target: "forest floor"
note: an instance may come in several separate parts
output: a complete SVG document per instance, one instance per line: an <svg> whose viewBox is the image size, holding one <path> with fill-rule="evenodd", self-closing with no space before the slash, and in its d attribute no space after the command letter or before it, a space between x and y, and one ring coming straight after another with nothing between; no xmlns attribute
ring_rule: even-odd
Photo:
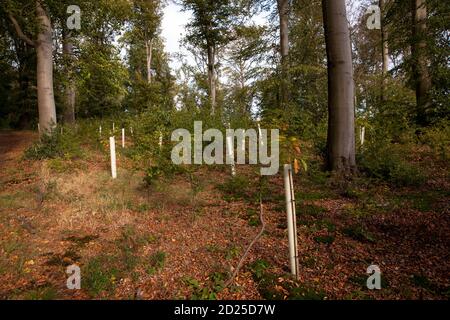
<svg viewBox="0 0 450 320"><path fill-rule="evenodd" d="M24 150L38 137L33 132L2 132L0 136L0 299L306 299L448 299L450 295L450 183L447 163L430 158L426 150L415 150L412 158L426 170L427 180L421 187L402 188L360 180L342 185L319 173L301 174L295 177L300 267L300 276L297 282L289 276L286 220L282 177L278 175L263 180L261 190L266 230L262 238L255 244L233 284L227 288L222 287L248 245L259 231L259 180L256 167L237 166L238 178L230 179L229 168L216 166L198 168L189 176L175 174L172 178L162 179L150 188L144 186L142 173L135 169L123 154L119 156L118 179L111 180L109 170L109 157L85 145L86 158L32 161L23 159ZM382 290L372 290L366 288L367 268L373 264L379 265L382 273ZM81 290L66 289L66 267L73 264L81 266Z"/></svg>

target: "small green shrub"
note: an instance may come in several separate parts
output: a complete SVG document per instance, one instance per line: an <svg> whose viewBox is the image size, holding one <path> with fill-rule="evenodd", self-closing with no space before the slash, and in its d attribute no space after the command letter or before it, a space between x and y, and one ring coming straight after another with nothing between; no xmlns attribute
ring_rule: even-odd
<svg viewBox="0 0 450 320"><path fill-rule="evenodd" d="M153 166L146 169L148 170L145 171L144 182L145 182L147 186L149 186L153 185L155 181L159 179L162 175L162 170L157 166Z"/></svg>
<svg viewBox="0 0 450 320"><path fill-rule="evenodd" d="M302 285L301 285L297 287L293 287L290 291L290 294L288 298L290 300L324 300L326 294L321 291L318 291L310 287Z"/></svg>
<svg viewBox="0 0 450 320"><path fill-rule="evenodd" d="M257 260L250 265L250 269L256 279L261 279L266 271L270 266L270 264L265 260L259 259L261 260Z"/></svg>
<svg viewBox="0 0 450 320"><path fill-rule="evenodd" d="M175 174L182 174L186 172L182 166L176 165L171 162L166 160L167 159L160 158L157 165L153 165L149 167L145 170L144 182L145 182L147 186L151 186L158 180L162 177L171 177Z"/></svg>
<svg viewBox="0 0 450 320"><path fill-rule="evenodd" d="M334 232L336 229L336 225L332 222L326 219L324 219L316 222L316 227L320 229L325 229L329 232Z"/></svg>
<svg viewBox="0 0 450 320"><path fill-rule="evenodd" d="M166 260L166 253L161 251L157 251L157 252L151 255L149 259L148 266L147 264L146 270L149 275L153 275L154 274L159 270L163 268Z"/></svg>
<svg viewBox="0 0 450 320"><path fill-rule="evenodd" d="M54 300L56 299L58 295L57 291L54 287L46 286L33 290L29 291L25 294L24 299L25 300Z"/></svg>
<svg viewBox="0 0 450 320"><path fill-rule="evenodd" d="M249 209L247 213L247 216L249 225L255 227L260 225L261 223L260 218L257 212L253 209Z"/></svg>
<svg viewBox="0 0 450 320"><path fill-rule="evenodd" d="M107 291L109 292L114 289L116 280L119 276L119 271L113 266L115 261L114 257L102 255L94 258L89 261L82 271L83 279L83 287L87 289L89 293L93 296L98 296L102 292Z"/></svg>
<svg viewBox="0 0 450 320"><path fill-rule="evenodd" d="M236 176L228 179L222 184L218 185L218 188L224 195L225 200L229 201L242 200L248 199L250 195L248 191L250 184L249 180L244 176Z"/></svg>
<svg viewBox="0 0 450 320"><path fill-rule="evenodd" d="M193 300L216 300L217 298L217 294L215 290L206 286L201 285L199 281L195 279L188 277L183 280L190 289L191 289L192 293L190 299Z"/></svg>
<svg viewBox="0 0 450 320"><path fill-rule="evenodd" d="M361 155L359 161L359 168L370 177L386 181L397 186L417 186L423 184L425 181L425 177L417 167L407 162L401 155L400 150L396 150L392 144L388 146L372 146Z"/></svg>
<svg viewBox="0 0 450 320"><path fill-rule="evenodd" d="M83 153L81 149L79 139L75 133L71 131L68 131L62 135L57 129L51 134L42 136L40 141L35 143L25 151L25 159L36 160L62 158L73 159L82 157Z"/></svg>
<svg viewBox="0 0 450 320"><path fill-rule="evenodd" d="M308 286L292 281L289 276L283 281L279 281L284 277L268 271L270 264L264 260L257 260L250 265L250 269L253 275L254 280L258 283L258 290L263 298L269 300L281 300L285 299L294 300L323 300L325 295Z"/></svg>
<svg viewBox="0 0 450 320"><path fill-rule="evenodd" d="M314 237L314 240L318 243L328 244L329 245L333 243L335 239L334 236L328 235L324 235L326 236L318 236Z"/></svg>
<svg viewBox="0 0 450 320"><path fill-rule="evenodd" d="M318 217L322 215L327 211L325 208L310 204L297 203L296 212L297 216L307 216Z"/></svg>
<svg viewBox="0 0 450 320"><path fill-rule="evenodd" d="M448 120L442 120L441 122L432 127L425 129L423 134L419 140L424 143L430 146L435 154L441 158L441 160L445 161L449 159L450 155L450 124Z"/></svg>
<svg viewBox="0 0 450 320"><path fill-rule="evenodd" d="M359 226L353 226L347 227L343 229L343 233L347 236L355 240L362 242L368 242L373 243L376 241L375 237L362 226L357 225Z"/></svg>
<svg viewBox="0 0 450 320"><path fill-rule="evenodd" d="M226 255L226 259L229 260L233 259L239 256L240 252L241 252L240 248L234 245L231 245L227 250Z"/></svg>

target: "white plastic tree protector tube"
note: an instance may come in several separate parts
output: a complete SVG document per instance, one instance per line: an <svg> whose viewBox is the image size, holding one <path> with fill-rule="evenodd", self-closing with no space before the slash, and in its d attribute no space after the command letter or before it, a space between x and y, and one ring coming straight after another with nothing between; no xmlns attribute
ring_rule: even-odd
<svg viewBox="0 0 450 320"><path fill-rule="evenodd" d="M285 187L286 207L287 217L288 233L289 249L289 253L291 272L298 279L299 270L298 253L297 235L296 222L296 218L295 199L293 182L292 173L292 166L289 164L284 164L284 183Z"/></svg>
<svg viewBox="0 0 450 320"><path fill-rule="evenodd" d="M112 178L115 179L117 178L117 173L116 156L115 139L114 137L110 137L110 148L111 168Z"/></svg>
<svg viewBox="0 0 450 320"><path fill-rule="evenodd" d="M363 127L365 126L361 127L361 136L360 138L361 142L361 146L363 146L365 142L365 127Z"/></svg>
<svg viewBox="0 0 450 320"><path fill-rule="evenodd" d="M229 162L231 166L231 170L232 176L236 176L236 172L234 160L233 139L233 137L231 136L227 136L226 140L227 146L228 162Z"/></svg>

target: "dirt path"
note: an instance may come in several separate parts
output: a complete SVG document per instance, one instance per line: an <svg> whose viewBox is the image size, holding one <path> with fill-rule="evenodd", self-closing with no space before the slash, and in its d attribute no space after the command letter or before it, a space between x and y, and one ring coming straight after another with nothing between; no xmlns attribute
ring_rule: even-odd
<svg viewBox="0 0 450 320"><path fill-rule="evenodd" d="M24 151L33 141L37 139L37 133L30 131L0 131L0 168L5 168L9 166L11 162L15 161L21 157Z"/></svg>

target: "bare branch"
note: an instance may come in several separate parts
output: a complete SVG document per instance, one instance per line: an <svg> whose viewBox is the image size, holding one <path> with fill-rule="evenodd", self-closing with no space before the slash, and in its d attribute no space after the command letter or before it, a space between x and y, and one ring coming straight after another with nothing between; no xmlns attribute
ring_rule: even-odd
<svg viewBox="0 0 450 320"><path fill-rule="evenodd" d="M8 13L9 17L14 26L15 29L19 37L20 38L24 41L31 46L35 47L36 46L35 42L31 40L28 36L25 35L21 28L19 24L12 14Z"/></svg>
<svg viewBox="0 0 450 320"><path fill-rule="evenodd" d="M262 197L261 192L260 193L260 221L262 225L262 226L260 231L253 240L248 246L245 252L241 258L237 266L230 279L225 283L224 288L228 287L233 283L235 278L238 274L244 263L251 249L254 245L261 237L263 234L265 230L266 224L264 220Z"/></svg>

